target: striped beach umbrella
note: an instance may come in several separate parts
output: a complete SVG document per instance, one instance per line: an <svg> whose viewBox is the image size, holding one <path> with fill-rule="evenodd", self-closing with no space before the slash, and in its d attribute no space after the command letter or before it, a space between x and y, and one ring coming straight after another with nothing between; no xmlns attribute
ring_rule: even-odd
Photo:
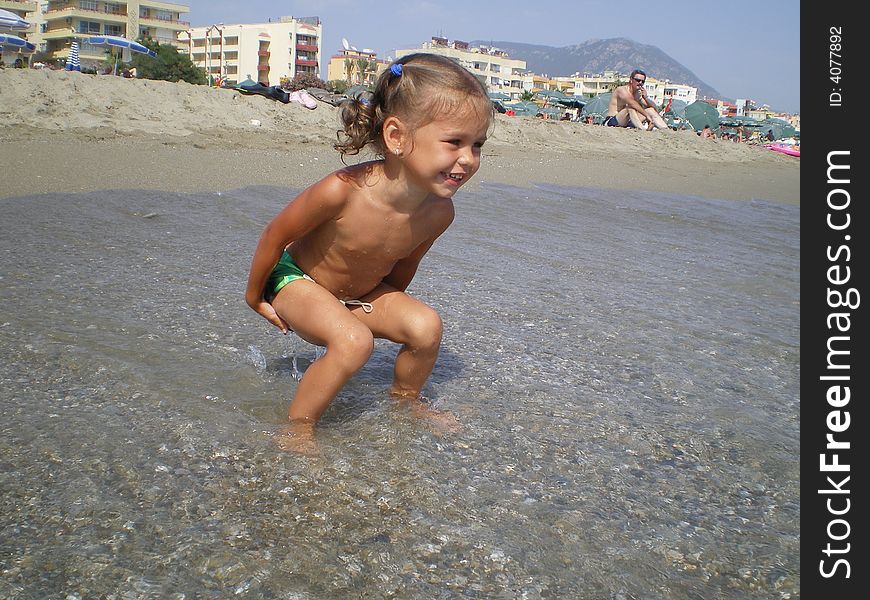
<svg viewBox="0 0 870 600"><path fill-rule="evenodd" d="M0 49L7 49L16 50L22 53L27 53L25 54L33 53L36 49L35 44L17 36L10 34L6 34L0 33Z"/></svg>
<svg viewBox="0 0 870 600"><path fill-rule="evenodd" d="M70 51L68 60L64 70L71 71L81 71L80 61L79 54L79 44L77 40L73 40L70 47Z"/></svg>
<svg viewBox="0 0 870 600"><path fill-rule="evenodd" d="M120 48L147 55L151 57L157 57L156 53L140 43L122 37L107 35L91 36L82 38L86 43L94 45L107 45Z"/></svg>
<svg viewBox="0 0 870 600"><path fill-rule="evenodd" d="M0 9L0 31L5 30L25 30L30 27L30 23L21 18L19 15L8 10Z"/></svg>

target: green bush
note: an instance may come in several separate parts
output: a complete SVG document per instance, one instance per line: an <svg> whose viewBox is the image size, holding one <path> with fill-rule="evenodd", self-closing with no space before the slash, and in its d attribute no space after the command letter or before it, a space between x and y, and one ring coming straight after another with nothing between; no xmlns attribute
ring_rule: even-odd
<svg viewBox="0 0 870 600"><path fill-rule="evenodd" d="M300 73L290 80L284 80L280 83L282 88L292 91L308 88L317 88L326 89L327 85L323 80L310 73Z"/></svg>
<svg viewBox="0 0 870 600"><path fill-rule="evenodd" d="M138 41L158 54L156 58L137 53L132 56L131 66L136 68L137 77L141 78L174 82L183 81L194 84L208 85L208 78L204 70L195 66L186 53L179 52L173 44L160 44L149 37L144 37Z"/></svg>

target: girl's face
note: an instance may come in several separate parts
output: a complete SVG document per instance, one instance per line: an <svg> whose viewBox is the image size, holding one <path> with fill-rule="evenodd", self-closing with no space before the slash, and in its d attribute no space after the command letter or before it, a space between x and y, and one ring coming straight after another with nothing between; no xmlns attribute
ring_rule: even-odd
<svg viewBox="0 0 870 600"><path fill-rule="evenodd" d="M490 114L481 114L480 109L468 103L449 113L441 115L412 132L409 151L404 156L403 163L414 184L426 192L434 194L439 197L450 198L467 181L476 173L480 165L481 148L486 140L490 122Z"/></svg>

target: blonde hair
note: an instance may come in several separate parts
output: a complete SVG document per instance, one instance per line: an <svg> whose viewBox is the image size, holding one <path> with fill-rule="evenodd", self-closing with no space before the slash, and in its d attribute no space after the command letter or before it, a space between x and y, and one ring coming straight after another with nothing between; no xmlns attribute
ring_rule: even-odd
<svg viewBox="0 0 870 600"><path fill-rule="evenodd" d="M340 117L344 128L337 132L338 141L334 147L343 155L354 155L370 143L378 155L384 156L386 152L382 135L383 124L389 116L396 116L415 128L422 126L466 104L491 122L494 114L493 105L483 84L471 73L454 61L443 56L424 53L416 53L400 58L380 74L372 96L361 95L344 101L341 106Z"/></svg>

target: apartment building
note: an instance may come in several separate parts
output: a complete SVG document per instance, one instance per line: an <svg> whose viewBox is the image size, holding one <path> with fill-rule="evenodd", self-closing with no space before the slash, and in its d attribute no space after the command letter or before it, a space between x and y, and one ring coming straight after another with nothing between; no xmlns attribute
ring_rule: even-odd
<svg viewBox="0 0 870 600"><path fill-rule="evenodd" d="M97 64L105 60L107 45L90 45L85 42L87 35L110 35L136 40L143 36L147 36L161 43L178 45L177 34L190 28L189 22L181 20L182 15L189 13L189 7L185 5L154 0L108 1L104 0L53 0L37 2L37 9L32 16L38 27L31 41L37 44L39 50L49 53L55 59L68 59L72 40L80 40L79 56L82 66Z"/></svg>
<svg viewBox="0 0 870 600"><path fill-rule="evenodd" d="M344 81L352 85L373 85L380 73L387 68L388 64L385 60L378 59L376 53L368 49L358 50L354 48L346 48L338 53L331 56L327 68L327 81Z"/></svg>
<svg viewBox="0 0 870 600"><path fill-rule="evenodd" d="M507 53L496 48L487 46L471 47L468 43L457 40L450 42L444 37L432 37L431 41L423 43L420 48L396 50L396 58L421 51L445 56L455 60L478 78L490 92L501 92L517 98L525 89L532 89L532 75L526 71L526 61L510 58Z"/></svg>
<svg viewBox="0 0 870 600"><path fill-rule="evenodd" d="M34 22L34 16L38 8L38 2L35 0L0 0L0 8L11 12L26 21L31 22L31 28L24 30L16 30L12 33L19 37L28 38L37 28Z"/></svg>
<svg viewBox="0 0 870 600"><path fill-rule="evenodd" d="M322 42L322 26L319 17L282 17L278 20L257 24L214 25L189 29L179 34L179 39L186 48L192 62L208 74L212 83L221 82L222 85L233 86L247 79L269 85L279 85L282 79L291 79L301 73L309 73L320 78L320 62Z"/></svg>
<svg viewBox="0 0 870 600"><path fill-rule="evenodd" d="M10 32L14 36L26 39L33 44L33 34L37 30L37 26L34 22L34 16L37 10L37 1L11 0L0 0L0 8L11 12L31 24L30 28L23 30L17 30ZM11 47L0 46L0 59L5 64L12 64L20 58L23 62L27 62L31 53L21 53L18 48Z"/></svg>

